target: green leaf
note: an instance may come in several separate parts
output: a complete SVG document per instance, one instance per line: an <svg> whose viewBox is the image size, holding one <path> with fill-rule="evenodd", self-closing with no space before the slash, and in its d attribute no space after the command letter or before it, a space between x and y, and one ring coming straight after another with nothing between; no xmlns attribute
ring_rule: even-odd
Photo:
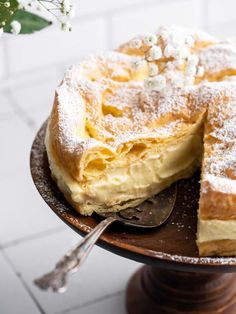
<svg viewBox="0 0 236 314"><path fill-rule="evenodd" d="M19 4L17 0L1 0L0 5L0 28L6 26L4 25L9 25L12 20L15 13L18 10Z"/></svg>
<svg viewBox="0 0 236 314"><path fill-rule="evenodd" d="M44 28L49 26L53 23L40 16L24 10L20 9L16 11L16 12L13 19L17 21L21 24L21 29L20 34L31 34ZM11 32L11 27L12 26L8 25L4 28L4 32L12 33Z"/></svg>

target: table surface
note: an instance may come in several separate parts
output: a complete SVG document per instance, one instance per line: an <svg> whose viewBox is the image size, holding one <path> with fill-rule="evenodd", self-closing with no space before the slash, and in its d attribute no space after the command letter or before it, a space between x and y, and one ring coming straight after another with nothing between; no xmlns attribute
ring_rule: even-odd
<svg viewBox="0 0 236 314"><path fill-rule="evenodd" d="M112 252L120 255L143 263L150 264L165 268L176 270L203 272L236 272L236 257L199 257L196 243L197 213L199 194L199 174L195 174L191 179L182 180L178 182L178 192L175 206L172 214L168 221L162 227L151 230L143 230L127 227L117 223L113 224L101 237L97 244ZM83 235L91 231L99 222L99 218L94 215L90 217L82 216L75 211L70 204L66 201L54 182L51 178L44 141L46 126L46 121L37 134L33 143L31 151L30 164L32 177L37 189L45 201L54 212L66 223L77 232Z"/></svg>

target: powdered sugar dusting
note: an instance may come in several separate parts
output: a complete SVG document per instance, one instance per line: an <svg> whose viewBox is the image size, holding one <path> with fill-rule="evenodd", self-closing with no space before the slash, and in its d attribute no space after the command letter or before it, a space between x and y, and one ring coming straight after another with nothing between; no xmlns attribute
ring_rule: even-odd
<svg viewBox="0 0 236 314"><path fill-rule="evenodd" d="M235 45L220 41L195 30L188 30L172 26L162 26L156 35L140 36L120 48L120 52L115 51L91 56L70 69L66 74L61 86L57 90L58 135L61 147L70 154L79 158L84 154L88 154L93 150L106 148L110 153L116 155L125 144L135 142L140 143L146 140L160 141L179 134L183 130L194 124L197 118L202 115L208 108L208 122L209 136L215 140L211 143L210 154L205 159L205 166L206 172L212 175L234 179L236 175L235 158L236 154L235 133L235 125L236 121L235 106L236 100L235 81L229 82L228 76L236 74L236 52ZM146 89L147 78L157 87ZM144 55L151 62L152 74L149 78L150 67L144 59ZM131 66L138 61L142 61L135 69ZM210 82L214 80L223 80L224 82Z"/></svg>
<svg viewBox="0 0 236 314"><path fill-rule="evenodd" d="M221 192L223 193L236 194L236 180L232 180L224 177L217 177L217 180L215 175L207 174L203 176L203 181L205 181L209 182L212 190Z"/></svg>
<svg viewBox="0 0 236 314"><path fill-rule="evenodd" d="M212 86L214 94L212 98L216 97L215 102L209 103L206 132L205 137L205 152L204 165L206 172L215 177L215 181L219 176L236 180L236 106L236 85L222 82ZM231 188L226 184L224 190L226 190L227 185L230 193ZM215 186L220 183L214 182Z"/></svg>
<svg viewBox="0 0 236 314"><path fill-rule="evenodd" d="M161 92L154 90L146 90L143 81L138 81L132 80L132 72L130 65L132 58L116 52L103 55L93 56L91 62L93 70L91 74L87 73L88 60L84 61L86 70L81 70L81 65L72 69L66 74L65 79L57 91L60 132L60 138L62 145L65 145L67 151L72 152L82 153L90 147L100 146L115 150L121 145L138 137L143 138L167 137L176 130L180 129L180 125L191 120L192 116L198 111L200 107L194 100L189 108L189 96L192 89L168 88ZM114 79L114 73L121 73L119 79ZM81 77L81 71L86 72L85 77ZM176 121L172 123L172 116L176 116ZM127 82L127 75L129 75L129 81ZM166 125L163 125L163 118ZM94 70L96 75L92 75ZM99 65L96 65L95 59Z"/></svg>
<svg viewBox="0 0 236 314"><path fill-rule="evenodd" d="M205 72L210 74L210 76L218 75L222 72L227 72L225 71L233 70L235 75L236 71L236 46L233 46L229 44L221 44L223 43L215 45L211 45L208 47L203 48L198 51L199 60L205 71Z"/></svg>

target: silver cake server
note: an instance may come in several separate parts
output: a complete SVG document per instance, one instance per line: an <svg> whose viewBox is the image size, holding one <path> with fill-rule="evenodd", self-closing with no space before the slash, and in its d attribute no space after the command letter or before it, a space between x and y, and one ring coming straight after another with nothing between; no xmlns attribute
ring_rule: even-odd
<svg viewBox="0 0 236 314"><path fill-rule="evenodd" d="M68 279L68 275L77 271L80 267L88 255L103 231L113 222L118 221L129 226L141 228L155 228L161 226L169 217L174 207L177 193L177 186L175 184L161 192L154 197L147 200L134 208L129 208L116 213L99 213L99 216L104 218L90 233L85 236L81 242L69 251L59 260L54 269L50 272L35 280L34 283L41 289L46 290L50 288L55 292L65 292L67 289Z"/></svg>

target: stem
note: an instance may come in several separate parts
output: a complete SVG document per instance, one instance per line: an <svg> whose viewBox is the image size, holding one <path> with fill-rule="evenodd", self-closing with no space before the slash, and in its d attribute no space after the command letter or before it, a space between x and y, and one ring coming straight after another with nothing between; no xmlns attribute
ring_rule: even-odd
<svg viewBox="0 0 236 314"><path fill-rule="evenodd" d="M51 14L61 23L61 22L58 16L51 11L51 9L47 8L47 6L42 2L48 2L52 4L54 4L53 1L47 0L37 0L38 3L47 11Z"/></svg>

